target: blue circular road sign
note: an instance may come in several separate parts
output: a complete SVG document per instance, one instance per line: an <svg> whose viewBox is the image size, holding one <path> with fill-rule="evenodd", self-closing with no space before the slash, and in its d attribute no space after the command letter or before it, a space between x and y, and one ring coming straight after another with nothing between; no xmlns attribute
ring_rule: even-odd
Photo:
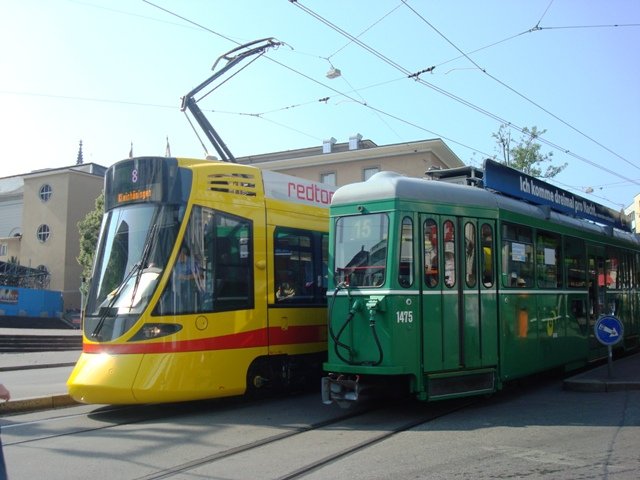
<svg viewBox="0 0 640 480"><path fill-rule="evenodd" d="M624 328L622 322L617 318L613 316L604 316L598 319L594 327L594 333L599 342L604 345L614 345L623 339Z"/></svg>

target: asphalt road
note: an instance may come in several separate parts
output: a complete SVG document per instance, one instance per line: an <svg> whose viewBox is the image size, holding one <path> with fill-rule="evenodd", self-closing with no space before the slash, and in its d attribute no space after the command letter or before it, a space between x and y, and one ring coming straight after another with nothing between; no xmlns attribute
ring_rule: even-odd
<svg viewBox="0 0 640 480"><path fill-rule="evenodd" d="M336 406L323 406L318 392L252 403L237 399L161 406L137 406L126 410L86 405L0 417L4 450L12 479L147 479L156 478L191 479L337 479L362 480L398 478L427 479L636 479L640 470L640 389L609 392L582 392L565 390L561 378L544 378L513 387L491 397L474 399L471 405L461 408L452 402L425 404L410 401L385 404L381 410L327 424L345 413ZM397 427L418 419L414 426L396 431Z"/></svg>

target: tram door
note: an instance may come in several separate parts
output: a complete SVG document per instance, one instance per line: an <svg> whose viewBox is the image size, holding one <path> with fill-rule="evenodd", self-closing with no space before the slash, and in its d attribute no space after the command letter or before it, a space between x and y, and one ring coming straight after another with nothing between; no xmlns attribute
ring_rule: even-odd
<svg viewBox="0 0 640 480"><path fill-rule="evenodd" d="M424 317L423 340L426 373L441 370L468 369L495 364L497 355L495 308L492 314L487 311L488 299L492 293L495 301L495 281L484 278L487 273L486 261L490 264L489 274L493 275L493 241L494 222L465 217L425 216L421 220L424 240L424 292L422 296Z"/></svg>

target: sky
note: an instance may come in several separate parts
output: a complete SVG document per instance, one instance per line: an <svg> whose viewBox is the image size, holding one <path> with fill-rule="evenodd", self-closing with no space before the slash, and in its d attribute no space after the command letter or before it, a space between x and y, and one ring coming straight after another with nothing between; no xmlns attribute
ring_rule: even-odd
<svg viewBox="0 0 640 480"><path fill-rule="evenodd" d="M282 44L244 61L202 92L198 104L235 157L318 146L331 137L342 143L357 133L381 146L440 137L465 164L481 166L483 159L502 155L493 135L506 123L513 141L520 141L524 127L547 131L537 140L554 165L568 164L550 183L616 210L630 205L640 189L640 0L298 0L0 0L0 152L2 177L75 164L81 140L84 161L108 166L130 155L164 155L168 139L172 156L202 158L206 154L197 133L210 153L215 153L197 126L195 133L180 107L181 97L213 74L211 69L218 57L247 42L272 37ZM342 75L330 80L325 74L334 67Z"/></svg>

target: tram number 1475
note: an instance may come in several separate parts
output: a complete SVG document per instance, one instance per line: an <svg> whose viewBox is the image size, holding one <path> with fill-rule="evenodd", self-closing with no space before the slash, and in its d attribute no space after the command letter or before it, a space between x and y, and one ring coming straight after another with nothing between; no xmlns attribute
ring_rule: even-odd
<svg viewBox="0 0 640 480"><path fill-rule="evenodd" d="M396 314L397 323L412 323L413 321L413 312L411 311L397 311Z"/></svg>

